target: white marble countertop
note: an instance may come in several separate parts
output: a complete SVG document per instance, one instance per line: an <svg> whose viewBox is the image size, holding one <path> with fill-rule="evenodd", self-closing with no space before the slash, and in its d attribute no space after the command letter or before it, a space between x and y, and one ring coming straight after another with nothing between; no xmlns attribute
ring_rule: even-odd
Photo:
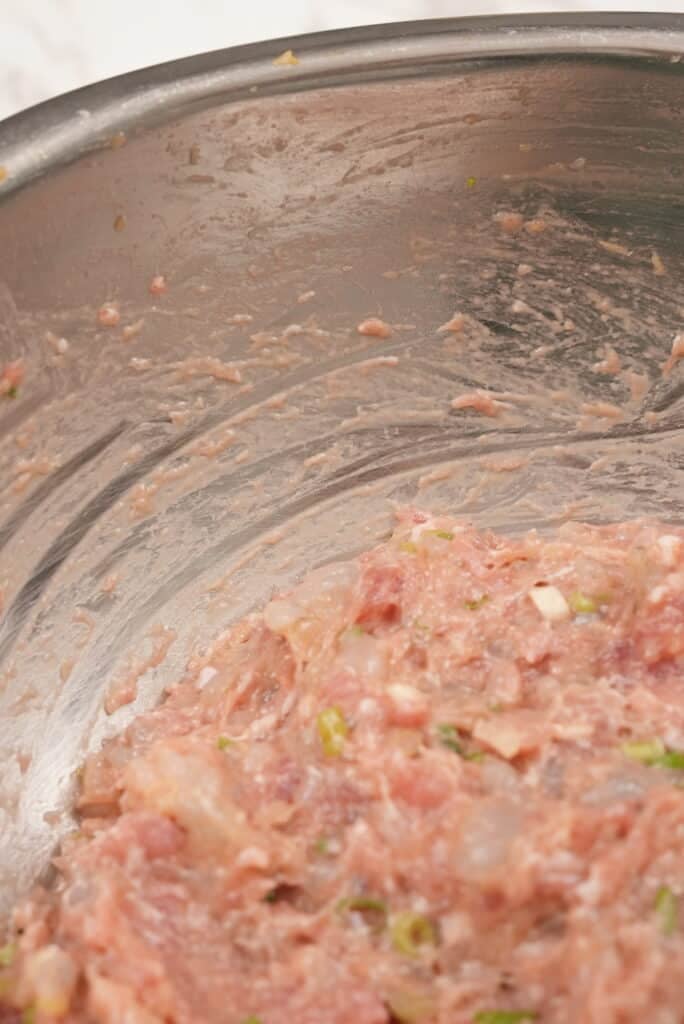
<svg viewBox="0 0 684 1024"><path fill-rule="evenodd" d="M656 10L664 12L684 12L684 0L602 0L558 0L379 0L254 0L246 5L235 0L0 0L0 119L27 106L63 92L106 77L159 62L240 43L350 25L446 16L555 10Z"/></svg>

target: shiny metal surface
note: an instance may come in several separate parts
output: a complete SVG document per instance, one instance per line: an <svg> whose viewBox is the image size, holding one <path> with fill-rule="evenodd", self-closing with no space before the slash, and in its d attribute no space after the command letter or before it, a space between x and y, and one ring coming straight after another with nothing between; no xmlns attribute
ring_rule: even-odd
<svg viewBox="0 0 684 1024"><path fill-rule="evenodd" d="M0 401L0 593L0 738L4 768L0 859L5 906L42 870L68 823L75 773L85 753L178 678L191 652L309 566L362 549L387 532L393 501L454 510L485 525L512 530L549 527L572 517L598 521L645 514L682 521L682 376L661 370L684 319L684 18L589 18L484 19L365 30L250 47L158 68L73 94L0 125L0 163L8 173L0 189L0 363L23 357L27 378L16 399ZM492 418L451 408L452 399L475 388L495 390L506 408ZM111 680L138 676L138 700L107 717L102 704ZM167 661L142 672L159 625L176 631ZM373 314L393 324L392 337L381 342L358 335L356 323ZM96 313L103 302L117 303L121 324L102 327ZM600 372L606 344L620 354L620 371ZM438 331L456 310L465 316L461 333ZM301 63L275 67L272 59L292 47ZM520 213L522 229L508 234L501 214ZM151 296L148 285L156 273L167 279L166 293ZM224 380L227 363L239 369L241 381Z"/></svg>

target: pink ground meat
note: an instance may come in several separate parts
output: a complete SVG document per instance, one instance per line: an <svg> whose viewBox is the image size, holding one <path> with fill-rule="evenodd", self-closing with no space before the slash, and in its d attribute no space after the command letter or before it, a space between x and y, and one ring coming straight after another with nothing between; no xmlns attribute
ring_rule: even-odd
<svg viewBox="0 0 684 1024"><path fill-rule="evenodd" d="M503 538L451 520L405 511L391 540L353 562L325 565L225 635L156 710L142 716L85 763L78 798L81 826L57 857L58 882L17 909L0 976L0 1022L107 1024L508 1024L534 1019L544 1024L676 1024L683 1019L684 921L677 918L684 886L684 532L643 521L608 527L565 525L554 538Z"/></svg>

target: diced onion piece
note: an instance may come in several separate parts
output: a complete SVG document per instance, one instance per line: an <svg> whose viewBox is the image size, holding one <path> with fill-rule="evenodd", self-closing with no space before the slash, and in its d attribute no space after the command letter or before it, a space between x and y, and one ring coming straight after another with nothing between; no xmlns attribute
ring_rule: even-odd
<svg viewBox="0 0 684 1024"><path fill-rule="evenodd" d="M398 683L390 685L387 689L387 693L392 703L393 720L397 723L403 725L420 725L428 718L429 708L425 695L415 688L406 684Z"/></svg>
<svg viewBox="0 0 684 1024"><path fill-rule="evenodd" d="M26 963L25 976L33 993L35 1009L39 1013L58 1018L64 1017L68 1012L76 985L78 974L77 969L71 956L56 945L47 945L29 956Z"/></svg>
<svg viewBox="0 0 684 1024"><path fill-rule="evenodd" d="M326 756L338 756L343 752L348 731L348 726L341 710L337 707L333 706L319 713L317 717L317 728L323 749Z"/></svg>
<svg viewBox="0 0 684 1024"><path fill-rule="evenodd" d="M657 542L661 552L661 557L664 564L670 568L675 566L679 558L682 546L682 541L678 536L666 534L658 538Z"/></svg>
<svg viewBox="0 0 684 1024"><path fill-rule="evenodd" d="M392 1015L392 1019L404 1024L417 1024L426 1019L434 1019L438 1008L435 995L426 990L415 988L402 987L393 989L387 997L387 1003Z"/></svg>
<svg viewBox="0 0 684 1024"><path fill-rule="evenodd" d="M559 589L551 584L533 588L527 593L540 613L546 620L554 622L562 621L568 618L570 614L570 609L565 598Z"/></svg>
<svg viewBox="0 0 684 1024"><path fill-rule="evenodd" d="M490 872L500 869L510 855L512 847L523 827L523 816L517 803L502 797L482 800L473 807L464 820L458 852L458 873L468 880L476 880L487 876Z"/></svg>
<svg viewBox="0 0 684 1024"><path fill-rule="evenodd" d="M422 915L409 911L404 911L393 916L390 925L390 931L392 942L396 950L405 955L414 957L419 956L423 947L435 945L436 939L434 928L429 919Z"/></svg>
<svg viewBox="0 0 684 1024"><path fill-rule="evenodd" d="M287 599L274 599L264 608L264 621L267 627L275 633L280 633L284 632L302 617L303 611L301 607L294 601Z"/></svg>

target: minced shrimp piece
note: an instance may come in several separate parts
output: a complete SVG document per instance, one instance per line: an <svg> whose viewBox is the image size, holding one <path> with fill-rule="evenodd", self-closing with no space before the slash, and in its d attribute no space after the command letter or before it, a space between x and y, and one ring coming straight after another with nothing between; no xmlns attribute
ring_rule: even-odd
<svg viewBox="0 0 684 1024"><path fill-rule="evenodd" d="M182 681L167 686L165 699L87 757L77 787L78 827L55 858L56 884L37 888L16 911L6 945L0 947L0 1021L81 1024L551 1024L673 1024L680 1020L684 979L684 694L684 529L643 520L600 527L569 522L553 535L502 536L449 517L403 508L390 539L353 560L325 563L222 634L211 648L193 656ZM150 660L132 662L133 683L150 664L161 667L170 635L160 629Z"/></svg>
<svg viewBox="0 0 684 1024"><path fill-rule="evenodd" d="M384 339L389 338L392 334L392 329L390 325L378 318L373 317L360 322L357 327L357 331L360 335Z"/></svg>

